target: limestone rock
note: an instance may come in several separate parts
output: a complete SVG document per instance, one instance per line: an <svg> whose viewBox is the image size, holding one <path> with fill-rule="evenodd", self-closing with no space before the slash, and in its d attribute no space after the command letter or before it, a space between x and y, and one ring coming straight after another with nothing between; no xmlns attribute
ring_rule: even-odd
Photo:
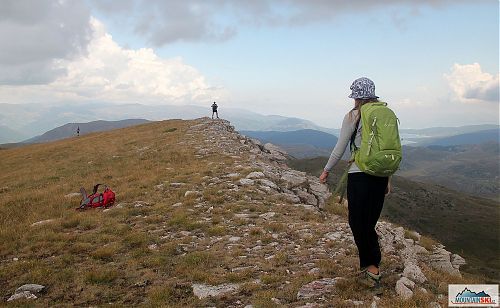
<svg viewBox="0 0 500 308"><path fill-rule="evenodd" d="M420 283L424 283L427 279L421 270L419 266L413 263L411 263L404 267L403 276L408 278L414 281L416 281Z"/></svg>
<svg viewBox="0 0 500 308"><path fill-rule="evenodd" d="M288 154L282 149L275 145L270 143L266 143L263 147L263 150L270 154L270 159L278 161L283 161L287 159L286 155L287 156Z"/></svg>
<svg viewBox="0 0 500 308"><path fill-rule="evenodd" d="M245 177L248 179L254 179L263 178L265 176L263 172L252 172Z"/></svg>
<svg viewBox="0 0 500 308"><path fill-rule="evenodd" d="M434 249L429 257L429 261L431 266L435 269L440 270L453 276L461 277L459 270L452 265L451 261L450 252L444 249L442 245Z"/></svg>
<svg viewBox="0 0 500 308"><path fill-rule="evenodd" d="M313 281L301 287L297 294L297 299L301 300L302 299L307 299L320 296L328 292L330 292L337 282L339 278L324 278L319 280Z"/></svg>
<svg viewBox="0 0 500 308"><path fill-rule="evenodd" d="M38 294L45 290L45 286L37 284L24 284L16 289L14 294L7 299L7 301L11 301L21 299L37 299L37 296L34 294Z"/></svg>
<svg viewBox="0 0 500 308"><path fill-rule="evenodd" d="M198 191L191 191L189 190L185 192L184 197L195 197L200 195L202 194Z"/></svg>
<svg viewBox="0 0 500 308"><path fill-rule="evenodd" d="M318 201L314 195L310 194L305 190L304 189L296 188L297 189L293 189L293 190L303 203L307 204L314 205L316 206L318 203Z"/></svg>
<svg viewBox="0 0 500 308"><path fill-rule="evenodd" d="M44 220L33 223L31 224L32 228L33 226L37 226L47 224L52 222L56 220L54 219L46 219L48 220Z"/></svg>
<svg viewBox="0 0 500 308"><path fill-rule="evenodd" d="M235 291L239 288L239 284L225 284L214 286L207 285L201 284L193 284L192 286L193 290L193 294L199 298L199 299L203 299L209 297L216 297L225 294L230 293Z"/></svg>
<svg viewBox="0 0 500 308"><path fill-rule="evenodd" d="M179 188L185 185L185 183L184 183L172 182L174 183L170 183L170 186L175 188Z"/></svg>
<svg viewBox="0 0 500 308"><path fill-rule="evenodd" d="M453 254L451 258L451 260L452 266L458 270L459 269L461 265L465 265L466 263L465 259L461 257L461 256L457 254Z"/></svg>
<svg viewBox="0 0 500 308"><path fill-rule="evenodd" d="M409 288L413 288L415 286L414 282L405 277L401 277L396 283L396 285L395 289L397 294L401 297L406 300L411 298L413 295L413 291Z"/></svg>
<svg viewBox="0 0 500 308"><path fill-rule="evenodd" d="M272 189L278 190L278 186L273 182L271 180L265 179L259 179L258 182L264 186L268 187Z"/></svg>
<svg viewBox="0 0 500 308"><path fill-rule="evenodd" d="M241 185L245 186L248 185L254 185L255 181L251 179L240 179L238 183Z"/></svg>
<svg viewBox="0 0 500 308"><path fill-rule="evenodd" d="M24 284L16 289L15 292L16 293L24 292L27 291L33 293L38 293L42 292L45 288L45 286L37 284Z"/></svg>
<svg viewBox="0 0 500 308"><path fill-rule="evenodd" d="M287 189L289 189L305 185L307 183L307 179L305 173L303 172L292 170L286 170L288 171L282 173L281 178L281 180L285 182L285 185Z"/></svg>
<svg viewBox="0 0 500 308"><path fill-rule="evenodd" d="M293 203L295 204L300 203L301 199L294 194L286 193L282 193L281 196L283 196L285 200L290 201L288 202Z"/></svg>
<svg viewBox="0 0 500 308"><path fill-rule="evenodd" d="M258 216L267 220L268 220L275 216L277 214L274 212L266 212L268 213L261 214Z"/></svg>
<svg viewBox="0 0 500 308"><path fill-rule="evenodd" d="M28 291L24 291L22 292L16 293L10 296L7 300L8 302L20 299L37 299L37 296Z"/></svg>

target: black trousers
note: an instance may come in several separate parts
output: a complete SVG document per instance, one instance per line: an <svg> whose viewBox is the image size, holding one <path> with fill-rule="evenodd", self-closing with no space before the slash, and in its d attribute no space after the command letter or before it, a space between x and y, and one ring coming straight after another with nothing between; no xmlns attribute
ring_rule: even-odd
<svg viewBox="0 0 500 308"><path fill-rule="evenodd" d="M348 217L349 222L359 254L360 266L362 269L370 265L379 266L381 259L381 252L375 227L382 211L388 179L387 177L377 177L361 172L357 172L348 174L348 180L347 193L349 214Z"/></svg>

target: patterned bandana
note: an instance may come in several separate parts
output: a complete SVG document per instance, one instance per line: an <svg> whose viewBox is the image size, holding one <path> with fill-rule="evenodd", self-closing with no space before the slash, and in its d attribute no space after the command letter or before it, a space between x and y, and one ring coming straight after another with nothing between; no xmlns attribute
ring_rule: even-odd
<svg viewBox="0 0 500 308"><path fill-rule="evenodd" d="M364 77L363 77L356 79L352 84L350 88L353 92L347 97L351 98L356 99L362 99L377 98L379 97L375 95L375 85L373 81L368 78Z"/></svg>

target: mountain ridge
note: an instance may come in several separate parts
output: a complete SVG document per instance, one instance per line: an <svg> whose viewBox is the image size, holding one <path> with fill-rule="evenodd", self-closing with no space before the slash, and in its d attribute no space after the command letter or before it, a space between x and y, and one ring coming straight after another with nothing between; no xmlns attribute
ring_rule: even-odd
<svg viewBox="0 0 500 308"><path fill-rule="evenodd" d="M353 275L358 270L354 243L348 227L345 204L335 204L316 176L309 176L286 165L286 154L270 144L263 145L239 134L226 121L203 118L192 121L177 120L157 122L57 141L1 151L0 158L5 167L0 177L0 255L2 259L0 270L0 287L6 299L22 283L30 282L45 285L47 291L35 300L38 305L72 304L84 306L109 304L124 305L243 306L250 304L257 306L281 305L296 306L312 303L332 305L351 305L353 301L383 306L407 303L444 303L439 286L444 283L464 281L468 274L457 270L464 260L439 245L426 245L425 237L412 233L415 240L409 241L404 229L382 221L378 227L384 252L385 293L383 298L377 298L356 284ZM109 209L77 212L78 198L74 196L80 186L91 187L97 179L102 180L117 193L117 204ZM414 286L400 286L406 280L414 281Z"/></svg>

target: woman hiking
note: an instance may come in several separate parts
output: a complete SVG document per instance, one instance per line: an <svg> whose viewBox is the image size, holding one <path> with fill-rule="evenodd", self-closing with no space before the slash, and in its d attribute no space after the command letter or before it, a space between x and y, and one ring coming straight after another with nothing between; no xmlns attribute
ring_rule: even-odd
<svg viewBox="0 0 500 308"><path fill-rule="evenodd" d="M379 265L381 261L381 253L375 226L380 216L384 201L385 195L389 193L390 189L389 176L374 176L361 171L356 162L350 161L347 178L348 219L358 251L361 271L358 278L363 285L373 289L375 293L380 294L380 276ZM351 144L351 152L361 146L361 106L379 101L375 93L375 86L372 80L362 77L354 81L350 88L353 92L348 96L354 99L354 108L346 114L343 120L340 136L320 177L320 182L325 183L330 171L342 157L348 145Z"/></svg>

